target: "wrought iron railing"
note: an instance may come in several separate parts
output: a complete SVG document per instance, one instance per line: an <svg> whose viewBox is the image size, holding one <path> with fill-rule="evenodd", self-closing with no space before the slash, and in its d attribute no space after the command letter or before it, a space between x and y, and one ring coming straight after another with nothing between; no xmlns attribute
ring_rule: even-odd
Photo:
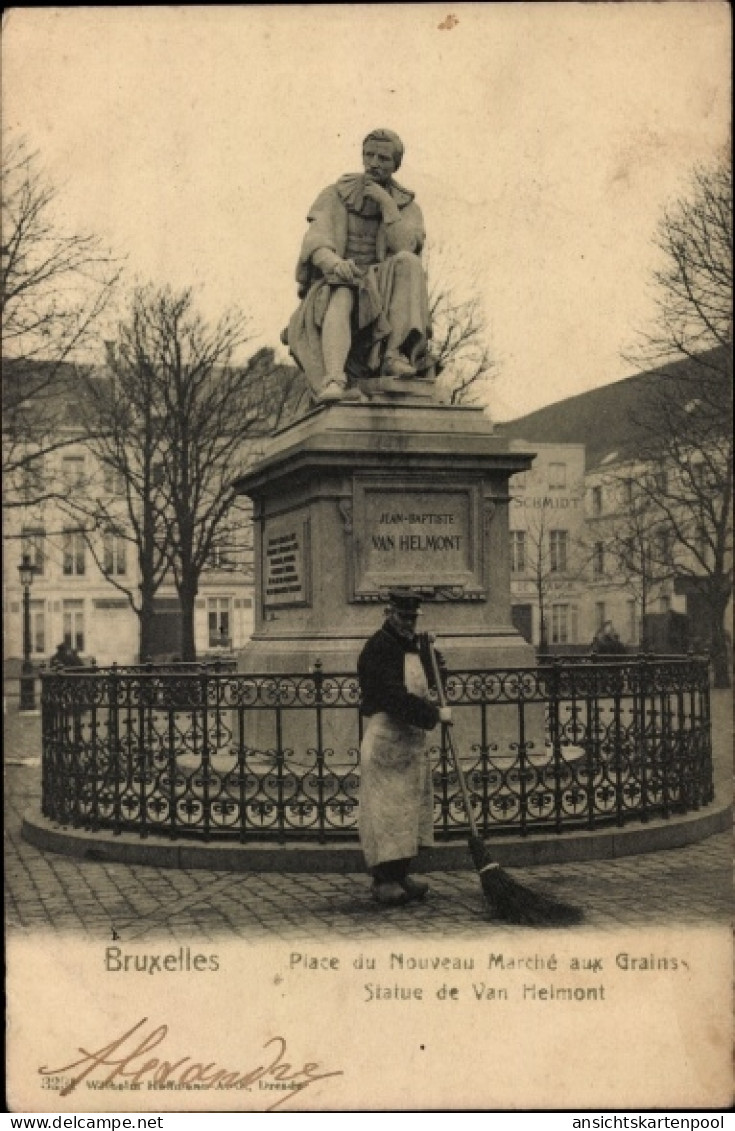
<svg viewBox="0 0 735 1131"><path fill-rule="evenodd" d="M68 827L209 840L335 840L356 838L359 798L359 748L362 735L358 685L354 673L327 674L318 663L310 674L276 675L234 674L211 667L74 669L42 676L42 811L48 819ZM445 690L454 715L454 743L469 783L475 817L483 836L599 828L687 813L714 800L707 659L690 657L636 657L609 663L549 661L534 668L450 672ZM454 769L438 729L429 736L435 799L435 831L438 841L466 835L468 823Z"/></svg>

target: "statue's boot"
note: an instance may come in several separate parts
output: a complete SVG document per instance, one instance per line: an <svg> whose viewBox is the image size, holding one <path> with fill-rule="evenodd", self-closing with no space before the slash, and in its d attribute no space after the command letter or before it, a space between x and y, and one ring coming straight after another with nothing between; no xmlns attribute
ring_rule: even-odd
<svg viewBox="0 0 735 1131"><path fill-rule="evenodd" d="M414 377L418 374L416 369L401 353L388 353L384 360L382 370L382 375L397 378L403 378Z"/></svg>
<svg viewBox="0 0 735 1131"><path fill-rule="evenodd" d="M354 402L368 400L358 387L349 387L346 378L333 377L326 379L325 383L319 393L314 396L315 405L334 403L340 401Z"/></svg>
<svg viewBox="0 0 735 1131"><path fill-rule="evenodd" d="M345 378L334 377L326 379L324 384L321 389L314 398L315 405L324 404L335 402L342 400L347 391L347 382Z"/></svg>

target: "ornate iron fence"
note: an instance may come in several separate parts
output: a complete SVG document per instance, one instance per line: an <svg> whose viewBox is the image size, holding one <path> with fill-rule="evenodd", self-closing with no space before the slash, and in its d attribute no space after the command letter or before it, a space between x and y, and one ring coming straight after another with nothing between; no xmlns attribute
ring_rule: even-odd
<svg viewBox="0 0 735 1131"><path fill-rule="evenodd" d="M356 837L359 796L359 748L362 732L358 683L353 673L326 674L318 663L309 675L238 675L215 667L74 669L42 676L42 811L47 818L66 826L212 840L336 840ZM707 658L636 657L609 663L550 661L535 668L451 672L446 695L453 708L454 732L478 824L484 836L597 828L690 812L714 799ZM435 796L435 828L438 841L466 835L467 820L454 770L438 731L429 736Z"/></svg>

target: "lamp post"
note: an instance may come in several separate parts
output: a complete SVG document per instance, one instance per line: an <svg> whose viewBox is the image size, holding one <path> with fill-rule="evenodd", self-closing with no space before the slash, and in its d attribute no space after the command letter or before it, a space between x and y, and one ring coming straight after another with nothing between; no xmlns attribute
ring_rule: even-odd
<svg viewBox="0 0 735 1131"><path fill-rule="evenodd" d="M23 711L30 711L35 710L35 677L31 658L30 588L33 582L34 568L28 554L24 554L19 568L20 581L23 588L23 659L20 682L20 694L19 709Z"/></svg>

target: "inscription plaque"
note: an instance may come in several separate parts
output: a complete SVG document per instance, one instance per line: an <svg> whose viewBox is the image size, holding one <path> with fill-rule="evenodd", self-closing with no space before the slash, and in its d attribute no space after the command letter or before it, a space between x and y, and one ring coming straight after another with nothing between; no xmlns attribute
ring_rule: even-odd
<svg viewBox="0 0 735 1131"><path fill-rule="evenodd" d="M454 598L479 599L484 593L482 582L482 544L478 489L473 485L444 486L431 489L413 489L409 486L397 487L394 480L356 484L355 597L365 599L394 584L407 583L435 588Z"/></svg>
<svg viewBox="0 0 735 1131"><path fill-rule="evenodd" d="M302 517L296 516L270 523L266 530L263 542L263 598L265 606L280 606L306 603L308 599L305 554L307 539L307 525Z"/></svg>

